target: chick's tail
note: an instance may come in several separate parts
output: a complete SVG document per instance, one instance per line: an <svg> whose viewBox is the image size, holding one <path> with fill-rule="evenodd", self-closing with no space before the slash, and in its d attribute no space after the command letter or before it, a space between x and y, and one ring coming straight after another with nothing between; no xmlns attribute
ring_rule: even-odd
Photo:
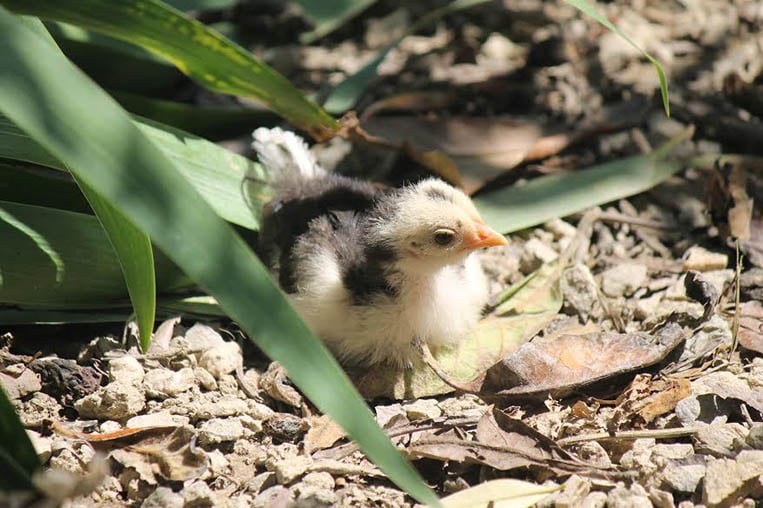
<svg viewBox="0 0 763 508"><path fill-rule="evenodd" d="M323 177L327 174L325 170L319 166L314 156L309 150L305 141L294 133L277 128L259 128L254 131L252 145L257 153L259 161L268 171L276 185L284 185Z"/></svg>

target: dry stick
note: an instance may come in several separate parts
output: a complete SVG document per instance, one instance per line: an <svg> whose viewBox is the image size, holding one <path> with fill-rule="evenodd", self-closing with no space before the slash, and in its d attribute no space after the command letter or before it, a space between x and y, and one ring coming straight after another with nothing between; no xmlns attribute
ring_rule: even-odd
<svg viewBox="0 0 763 508"><path fill-rule="evenodd" d="M615 433L598 433L573 436L556 440L556 443L561 446L567 445L580 442L591 441L626 440L633 439L646 438L665 439L678 437L682 437L695 434L705 427L695 426L697 427L686 427L671 429L661 429L617 432Z"/></svg>
<svg viewBox="0 0 763 508"><path fill-rule="evenodd" d="M740 242L738 238L735 240L736 258L735 289L735 308L732 320L732 344L729 350L728 359L730 361L731 357L738 346L738 334L740 323L741 305L740 301L741 297L741 275L742 255L740 251Z"/></svg>

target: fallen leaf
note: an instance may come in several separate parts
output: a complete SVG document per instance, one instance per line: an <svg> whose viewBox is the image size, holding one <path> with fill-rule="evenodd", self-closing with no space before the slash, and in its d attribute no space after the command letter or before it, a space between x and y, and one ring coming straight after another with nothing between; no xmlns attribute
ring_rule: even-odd
<svg viewBox="0 0 763 508"><path fill-rule="evenodd" d="M560 268L558 264L553 263L544 266L507 291L503 303L492 313L481 321L476 329L453 348L443 348L435 352L434 356L441 372L450 379L479 388L488 369L537 333L552 320L561 307L562 299L559 287ZM433 370L424 363L417 363L410 369L402 371L391 369L375 369L349 373L361 394L367 398L386 397L396 399L412 399L453 392L454 388L445 381Z"/></svg>
<svg viewBox="0 0 763 508"><path fill-rule="evenodd" d="M301 407L303 399L299 392L291 385L285 371L278 362L272 362L260 379L260 388L273 398L286 403L294 407Z"/></svg>
<svg viewBox="0 0 763 508"><path fill-rule="evenodd" d="M304 442L305 451L309 454L317 450L326 449L331 447L338 441L346 436L345 431L332 419L327 415L323 415L319 417L312 417L310 420L310 427L305 437Z"/></svg>
<svg viewBox="0 0 763 508"><path fill-rule="evenodd" d="M641 374L636 376L625 391L618 399L618 405L616 410L618 414L617 420L630 422L637 417L640 424L649 424L656 418L673 410L678 402L691 395L691 383L686 379L657 378L653 379L650 374Z"/></svg>
<svg viewBox="0 0 763 508"><path fill-rule="evenodd" d="M500 395L523 395L563 397L574 390L604 379L650 366L662 360L684 340L684 333L679 325L670 323L654 334L605 332L581 335L566 335L537 339L522 346L491 369L488 374L489 385Z"/></svg>
<svg viewBox="0 0 763 508"><path fill-rule="evenodd" d="M446 508L521 508L533 506L541 501L550 493L559 490L560 486L541 486L531 483L513 479L499 479L481 483L475 486L455 493L441 499L442 506Z"/></svg>

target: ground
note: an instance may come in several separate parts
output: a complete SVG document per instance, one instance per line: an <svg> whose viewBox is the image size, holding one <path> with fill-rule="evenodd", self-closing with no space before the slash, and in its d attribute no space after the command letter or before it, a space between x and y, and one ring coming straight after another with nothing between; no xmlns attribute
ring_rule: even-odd
<svg viewBox="0 0 763 508"><path fill-rule="evenodd" d="M440 149L455 158L462 184L477 195L515 183L646 153L694 125L694 136L673 153L686 167L649 191L514 233L509 246L482 254L495 294L561 255L567 267L559 284L565 302L534 341L545 356L598 364L573 366L572 380L534 380L535 386L518 395L506 381L490 393L450 393L405 400L378 398L368 401L378 420L441 496L499 477L564 486L540 506L755 506L763 496L763 267L763 220L755 207L763 195L763 31L763 4L752 0L616 1L598 4L599 9L666 68L672 115L664 112L655 69L635 48L564 3L535 0L503 0L454 13L408 37L390 53L356 106L367 131L395 142L410 140L418 150ZM339 429L307 403L231 323L198 324L185 320L164 323L147 355L139 354L129 334L106 335L101 329L77 328L71 352L56 351L63 360L28 358L51 334L25 329L4 336L0 375L47 468L89 475L87 481L45 479L52 495L75 506L288 506L409 506L414 504L343 438ZM291 35L303 25L297 12L253 2L215 16L258 35L251 48L301 88L321 95L356 71L437 4L384 1L310 47L295 44ZM314 148L324 166L350 174L397 183L425 170L394 152L338 139ZM524 348L503 362L503 377L521 376ZM82 439L81 432L113 433L105 444ZM227 100L194 89L196 102ZM231 140L226 145L247 152L248 140ZM120 429L151 427L126 439Z"/></svg>

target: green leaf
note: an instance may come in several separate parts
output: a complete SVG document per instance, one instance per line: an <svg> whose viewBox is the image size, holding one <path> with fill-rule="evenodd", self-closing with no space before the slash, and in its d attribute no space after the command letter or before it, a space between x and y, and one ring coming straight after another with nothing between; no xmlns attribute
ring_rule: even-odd
<svg viewBox="0 0 763 508"><path fill-rule="evenodd" d="M0 4L15 12L69 23L137 44L162 56L173 63L188 76L212 90L257 99L297 127L307 132L317 140L329 139L339 127L338 122L313 102L304 97L287 79L251 55L251 53L195 20L156 0L0 0Z"/></svg>
<svg viewBox="0 0 763 508"><path fill-rule="evenodd" d="M481 194L473 198L485 221L502 233L509 233L539 224L558 217L563 217L591 207L640 193L653 187L684 167L684 163L666 159L671 150L680 142L691 137L692 131L686 130L650 154L626 158L605 163L586 169L536 178L522 185L516 185Z"/></svg>
<svg viewBox="0 0 763 508"><path fill-rule="evenodd" d="M670 117L670 111L668 89L667 81L664 70L657 60L633 42L629 37L602 15L586 0L564 0L569 4L576 8L588 16L594 19L611 31L618 35L634 48L641 52L645 58L647 58L654 67L658 75L663 104L667 116Z"/></svg>
<svg viewBox="0 0 763 508"><path fill-rule="evenodd" d="M52 309L79 308L103 308L111 305L128 306L128 301L124 278L114 251L98 220L92 215L4 201L0 202L0 303ZM190 287L188 280L164 256L158 255L155 260L158 287L165 292Z"/></svg>
<svg viewBox="0 0 763 508"><path fill-rule="evenodd" d="M155 244L213 296L230 317L237 321L261 349L284 366L292 379L317 407L336 420L390 479L424 504L439 505L437 498L379 428L369 410L330 353L310 332L275 285L268 272L229 225L219 218L169 160L142 132L105 92L96 86L15 17L0 8L0 69L0 110L85 182L150 235Z"/></svg>
<svg viewBox="0 0 763 508"><path fill-rule="evenodd" d="M85 195L103 228L116 254L135 313L139 331L141 349L145 352L149 348L154 325L156 306L156 286L153 251L149 237L133 225L129 219L73 173L76 182Z"/></svg>
<svg viewBox="0 0 763 508"><path fill-rule="evenodd" d="M110 241L120 265L136 317L142 350L146 351L150 343L154 322L156 306L156 285L153 252L149 237L133 225L130 220L117 210L96 191L74 174L74 179L86 198ZM46 37L52 49L61 51L50 37ZM40 31L44 28L38 20Z"/></svg>
<svg viewBox="0 0 763 508"><path fill-rule="evenodd" d="M200 106L184 103L153 98L141 95L109 90L110 94L128 111L164 125L173 127L213 141L229 139L251 133L255 128L263 126L275 126L279 121L278 117L266 109L257 110L240 107L216 107Z"/></svg>
<svg viewBox="0 0 763 508"><path fill-rule="evenodd" d="M490 0L455 0L449 4L440 8L436 9L424 16L411 26L405 34L381 49L375 58L354 74L346 79L334 88L325 101L324 107L330 114L341 114L353 108L372 80L376 77L378 67L383 61L391 50L398 46L404 38L428 26L444 16L460 10L485 3Z"/></svg>
<svg viewBox="0 0 763 508"><path fill-rule="evenodd" d="M295 0L301 7L305 16L314 26L313 31L300 35L300 42L303 44L309 44L335 30L377 1L375 0L337 0L325 1L303 0Z"/></svg>
<svg viewBox="0 0 763 508"><path fill-rule="evenodd" d="M252 230L258 229L258 222L254 213L271 195L266 183L268 177L262 167L248 159L203 139L184 132L143 119L136 119L136 124L167 156L176 162L177 167L220 216L233 223ZM25 161L65 171L63 164L52 156L35 141L0 113L0 157ZM242 182L246 176L251 180L246 193L242 192ZM20 187L21 192L33 191L29 188ZM4 187L0 181L0 197ZM19 191L8 188L11 193ZM81 210L62 206L66 209ZM17 201L11 197L8 201ZM36 204L30 201L20 201Z"/></svg>
<svg viewBox="0 0 763 508"><path fill-rule="evenodd" d="M167 0L166 3L171 6L179 10L188 12L189 11L222 10L234 6L239 0Z"/></svg>
<svg viewBox="0 0 763 508"><path fill-rule="evenodd" d="M39 460L31 442L2 386L0 386L0 491L27 490L32 488L32 475L40 466Z"/></svg>

